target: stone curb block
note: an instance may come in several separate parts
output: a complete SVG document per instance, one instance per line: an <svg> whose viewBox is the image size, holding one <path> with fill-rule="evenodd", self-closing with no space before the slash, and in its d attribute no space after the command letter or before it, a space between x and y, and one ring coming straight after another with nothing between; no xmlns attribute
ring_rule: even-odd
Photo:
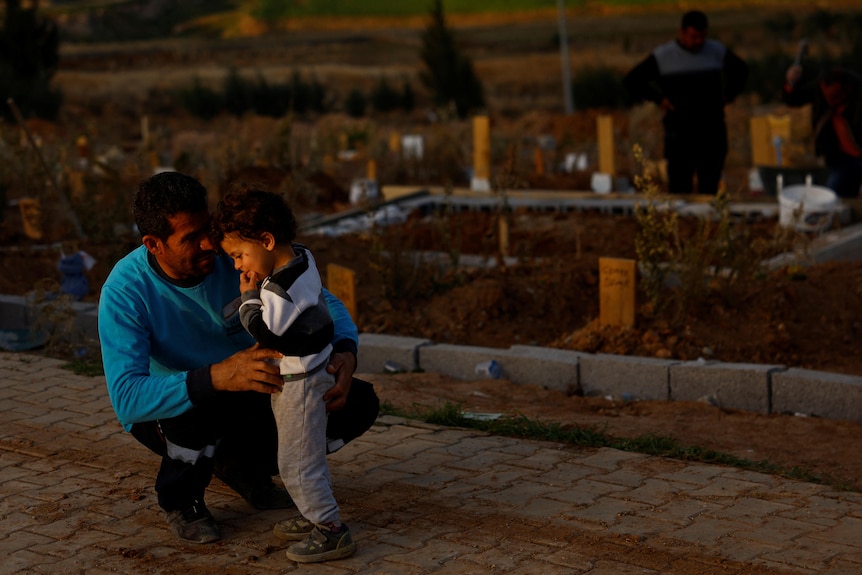
<svg viewBox="0 0 862 575"><path fill-rule="evenodd" d="M434 372L465 380L487 379L488 375L476 372L476 365L483 362L493 360L500 364L502 372L500 378L509 379L508 370L512 363L504 361L507 351L503 349L472 346L462 346L447 344L436 344L419 348L419 366L421 370L428 372Z"/></svg>
<svg viewBox="0 0 862 575"><path fill-rule="evenodd" d="M766 414L771 413L771 377L774 372L786 369L785 366L738 363L706 362L698 360L685 362L670 366L670 399L677 401L705 401L723 408L739 409Z"/></svg>
<svg viewBox="0 0 862 575"><path fill-rule="evenodd" d="M862 423L862 377L773 365L695 361L681 362L644 357L593 354L533 346L513 346L507 349L436 344L426 339L378 334L361 334L357 373L380 373L387 360L396 362L411 370L431 371L466 380L486 379L488 374L476 372L476 365L489 360L496 360L501 366L501 377L517 384L534 383L541 378L544 387L569 394L610 395L618 399L707 401L722 407L764 413L797 413L832 419L843 419ZM0 329L22 329L30 325L26 297L0 294ZM75 325L86 337L98 341L97 304L77 302L72 305L76 312Z"/></svg>
<svg viewBox="0 0 862 575"><path fill-rule="evenodd" d="M820 263L832 261L858 261L860 250L862 246L862 224L857 224L840 229L832 230L815 239L809 250L815 262Z"/></svg>
<svg viewBox="0 0 862 575"><path fill-rule="evenodd" d="M579 364L579 385L585 396L608 395L626 400L670 400L670 367L680 362L676 361L644 357L623 356L608 354L586 354L581 356Z"/></svg>
<svg viewBox="0 0 862 575"><path fill-rule="evenodd" d="M843 419L862 423L862 377L822 372L796 368L792 368L782 372L776 373L772 376L772 405L773 413L796 413L831 419Z"/></svg>
<svg viewBox="0 0 862 575"><path fill-rule="evenodd" d="M23 296L5 295L0 295L0 318L2 318L2 322L0 322L0 328L5 329L24 329L30 326L27 315L27 302Z"/></svg>
<svg viewBox="0 0 862 575"><path fill-rule="evenodd" d="M98 329L98 305L94 303L74 302L72 307L76 314L74 322L74 329L83 334L86 338L97 341L99 340Z"/></svg>
<svg viewBox="0 0 862 575"><path fill-rule="evenodd" d="M407 371L419 371L419 358L418 351L420 347L433 344L430 340L417 338L377 334L364 333L359 335L359 351L357 359L357 372L364 373L378 373L386 371L384 365L388 361L394 362L402 367Z"/></svg>
<svg viewBox="0 0 862 575"><path fill-rule="evenodd" d="M36 312L31 311L26 296L0 295L0 329L24 329L30 327L34 320L33 316ZM71 302L71 308L74 313L74 319L72 325L73 329L87 338L98 341L98 305L94 303L78 302ZM67 334L63 333L62 336L74 337L74 334Z"/></svg>
<svg viewBox="0 0 862 575"><path fill-rule="evenodd" d="M581 394L582 390L579 381L579 371L580 361L587 355L582 352L535 346L515 345L510 348L500 361L504 375L508 374L510 381L520 384L527 383L536 383L537 375L541 376L542 385L546 388L561 391L568 395Z"/></svg>

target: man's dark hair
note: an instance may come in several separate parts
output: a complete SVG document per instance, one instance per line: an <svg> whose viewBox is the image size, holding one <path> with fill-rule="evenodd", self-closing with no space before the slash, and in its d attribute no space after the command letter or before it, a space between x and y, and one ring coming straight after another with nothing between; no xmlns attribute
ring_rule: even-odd
<svg viewBox="0 0 862 575"><path fill-rule="evenodd" d="M202 184L192 177L176 172L164 172L153 176L140 183L133 200L133 217L141 236L151 235L165 241L171 234L173 230L168 218L179 213L198 213L208 210L206 190Z"/></svg>
<svg viewBox="0 0 862 575"><path fill-rule="evenodd" d="M706 15L702 11L696 10L686 12L682 17L681 24L681 29L692 28L698 31L705 31L708 27L708 20Z"/></svg>
<svg viewBox="0 0 862 575"><path fill-rule="evenodd" d="M264 190L254 184L239 183L235 185L218 205L213 221L212 240L218 246L227 234L235 233L244 238L252 240L261 240L264 233L269 232L279 244L287 244L295 240L297 224L294 215L286 200L282 195Z"/></svg>
<svg viewBox="0 0 862 575"><path fill-rule="evenodd" d="M842 68L832 68L822 73L820 79L821 83L828 85L840 84L840 85L845 86L852 85L854 81L853 74Z"/></svg>

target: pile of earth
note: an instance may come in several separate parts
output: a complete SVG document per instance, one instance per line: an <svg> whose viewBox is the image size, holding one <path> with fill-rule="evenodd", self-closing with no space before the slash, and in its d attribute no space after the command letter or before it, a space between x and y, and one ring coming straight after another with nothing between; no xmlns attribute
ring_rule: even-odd
<svg viewBox="0 0 862 575"><path fill-rule="evenodd" d="M590 352L690 360L701 357L729 362L778 364L862 376L862 354L857 353L861 319L847 311L862 309L862 265L857 262L830 263L802 268L782 268L738 285L731 299L714 294L704 303L675 317L656 313L640 293L634 328L600 327L596 321L599 313L598 258L636 258L634 243L640 225L633 216L585 211L565 213L515 213L511 218L508 265L494 265L499 246L497 216L486 212L460 212L445 220L433 215L414 215L405 224L357 234L337 236L309 235L298 238L312 249L325 280L327 264L337 264L354 270L357 307L356 322L361 332L421 337L440 343L506 348L516 344L555 347ZM16 249L0 251L0 293L24 295L47 278L56 283L60 278L57 250L29 248L23 241ZM87 274L91 285L87 301L97 301L99 288L114 261L137 244L130 241L80 246L97 261ZM443 253L437 260L418 263L409 255L418 251ZM776 221L756 222L761 234L771 233ZM468 254L480 256L475 267L465 267Z"/></svg>

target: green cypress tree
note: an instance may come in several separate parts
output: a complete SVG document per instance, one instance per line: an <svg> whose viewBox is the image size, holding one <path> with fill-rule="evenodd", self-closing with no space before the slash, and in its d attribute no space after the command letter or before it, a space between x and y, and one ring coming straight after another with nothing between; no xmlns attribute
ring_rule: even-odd
<svg viewBox="0 0 862 575"><path fill-rule="evenodd" d="M60 92L52 89L50 83L59 65L59 31L54 21L38 14L38 2L33 2L31 8L23 9L20 0L6 0L5 16L0 37L0 109L6 118L11 118L11 112L6 101L11 96L24 116L35 115L52 120L58 112L62 99Z"/></svg>
<svg viewBox="0 0 862 575"><path fill-rule="evenodd" d="M484 106L483 86L474 72L471 60L461 53L455 43L454 36L447 26L441 0L435 0L431 13L431 20L423 33L420 57L426 68L420 72L420 79L432 94L434 104L439 107L446 107L453 103L460 118L468 114Z"/></svg>

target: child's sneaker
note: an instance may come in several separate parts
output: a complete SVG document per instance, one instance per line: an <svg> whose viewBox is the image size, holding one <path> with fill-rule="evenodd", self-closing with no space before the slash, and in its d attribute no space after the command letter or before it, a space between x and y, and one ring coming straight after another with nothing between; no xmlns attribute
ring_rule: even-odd
<svg viewBox="0 0 862 575"><path fill-rule="evenodd" d="M292 541L303 541L313 530L315 525L301 516L297 518L278 522L273 528L273 534L280 539Z"/></svg>
<svg viewBox="0 0 862 575"><path fill-rule="evenodd" d="M356 551L356 545L353 541L348 528L346 524L342 523L338 533L317 525L302 542L291 545L286 551L286 556L291 560L302 563L320 562L348 557Z"/></svg>

